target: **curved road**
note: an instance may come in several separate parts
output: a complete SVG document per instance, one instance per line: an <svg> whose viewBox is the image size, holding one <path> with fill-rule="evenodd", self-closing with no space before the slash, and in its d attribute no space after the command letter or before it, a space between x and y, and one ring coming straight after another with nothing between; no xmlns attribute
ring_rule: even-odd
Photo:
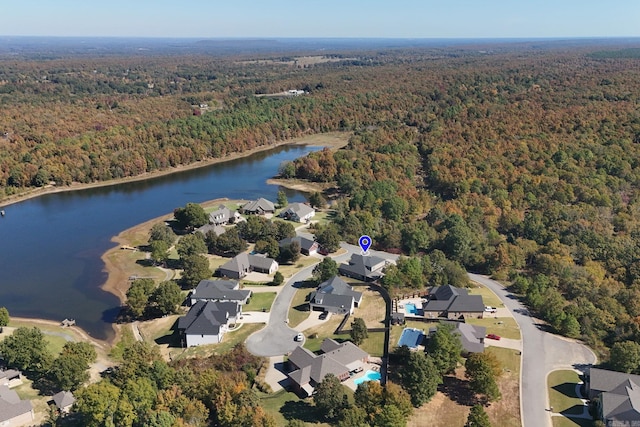
<svg viewBox="0 0 640 427"><path fill-rule="evenodd" d="M557 369L573 369L584 370L587 365L595 364L597 359L594 353L586 346L574 340L567 339L541 330L535 318L531 317L527 308L520 303L518 299L504 288L501 284L482 275L467 273L470 279L487 287L495 293L512 313L521 330L523 345L520 388L521 415L522 425L526 427L537 427L552 426L546 379L550 372Z"/></svg>
<svg viewBox="0 0 640 427"><path fill-rule="evenodd" d="M256 355L267 357L285 355L304 343L294 341L297 331L288 326L286 322L290 305L297 289L296 284L310 278L316 263L300 271L290 278L274 300L271 310L269 322L266 327L248 337L245 343L247 350ZM347 261L353 253L361 253L360 247L341 242L341 248L345 249L347 253L332 257L338 264ZM395 260L398 256L382 252L368 251L373 255L379 256L386 259ZM298 232L298 235L313 239L311 234L304 232Z"/></svg>

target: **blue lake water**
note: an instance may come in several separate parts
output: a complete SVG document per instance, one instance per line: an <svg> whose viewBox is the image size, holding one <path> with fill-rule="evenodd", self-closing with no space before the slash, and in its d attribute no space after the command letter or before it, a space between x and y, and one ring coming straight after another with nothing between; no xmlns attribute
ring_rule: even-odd
<svg viewBox="0 0 640 427"><path fill-rule="evenodd" d="M119 309L119 299L99 288L107 279L100 256L115 245L110 239L127 228L165 214L189 202L201 202L223 197L234 199L252 199L264 197L275 201L278 190L283 189L291 202L304 200L303 193L266 184L266 180L276 174L281 163L304 155L320 148L304 146L282 146L272 150L261 152L244 158L147 180L91 189L50 194L4 207L6 215L0 218L0 306L6 306L12 316L37 317L59 321L65 318L74 318L79 326L98 339L109 339L113 333L110 325Z"/></svg>

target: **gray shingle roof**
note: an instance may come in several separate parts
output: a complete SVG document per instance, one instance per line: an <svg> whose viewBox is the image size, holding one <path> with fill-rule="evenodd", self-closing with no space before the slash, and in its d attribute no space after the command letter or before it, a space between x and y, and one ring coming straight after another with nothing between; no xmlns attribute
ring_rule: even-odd
<svg viewBox="0 0 640 427"><path fill-rule="evenodd" d="M301 250L310 251L314 245L318 245L315 241L304 237L296 236L297 237L287 238L283 239L278 242L280 248L285 247L289 245L294 241L299 243Z"/></svg>
<svg viewBox="0 0 640 427"><path fill-rule="evenodd" d="M459 335L462 346L465 351L475 353L484 352L484 339L486 335L486 327L472 325L467 323L455 322L454 323L456 330L453 332Z"/></svg>
<svg viewBox="0 0 640 427"><path fill-rule="evenodd" d="M382 276L382 269L386 264L386 259L374 256L364 256L360 254L352 254L351 258L348 264L342 264L338 267L342 275L362 277L372 279L376 279Z"/></svg>
<svg viewBox="0 0 640 427"><path fill-rule="evenodd" d="M191 308L186 316L179 318L178 323L178 329L183 330L188 335L218 335L220 331L220 326L227 323L229 317L233 317L237 316L239 309L238 303L234 302L197 301Z"/></svg>
<svg viewBox="0 0 640 427"><path fill-rule="evenodd" d="M590 368L590 393L591 397L596 396L601 393L602 414L605 420L623 422L640 421L640 375L636 375L596 368ZM629 423L619 425L633 425Z"/></svg>
<svg viewBox="0 0 640 427"><path fill-rule="evenodd" d="M62 391L52 396L52 399L57 407L61 409L73 404L76 400L72 393L69 391Z"/></svg>
<svg viewBox="0 0 640 427"><path fill-rule="evenodd" d="M236 272L249 271L256 268L264 270L268 270L275 260L262 256L252 255L245 253L241 253L227 262L220 267L221 269Z"/></svg>
<svg viewBox="0 0 640 427"><path fill-rule="evenodd" d="M310 214L316 211L307 204L296 202L297 203L292 203L288 205L286 209L283 213L285 215L289 214L293 214L299 218L303 218L309 214Z"/></svg>
<svg viewBox="0 0 640 427"><path fill-rule="evenodd" d="M229 221L233 214L231 210L224 205L219 205L218 209L212 211L209 215L209 222L213 224L225 224Z"/></svg>
<svg viewBox="0 0 640 427"><path fill-rule="evenodd" d="M0 386L0 422L4 422L24 414L32 411L32 405L30 401L20 399L16 392L10 389L6 386Z"/></svg>
<svg viewBox="0 0 640 427"><path fill-rule="evenodd" d="M333 342L325 343L327 339L321 345L325 348L333 348L332 350L319 356L315 356L307 350L297 346L288 359L294 361L294 365L299 368L288 376L298 384L302 386L311 380L316 383L320 383L328 373L340 376L350 371L350 365L368 357L368 354L349 341L339 344L332 340Z"/></svg>
<svg viewBox="0 0 640 427"><path fill-rule="evenodd" d="M238 289L239 285L238 282L229 280L201 280L192 295L191 299L225 300L238 301L243 301L250 296L251 291Z"/></svg>
<svg viewBox="0 0 640 427"><path fill-rule="evenodd" d="M450 285L434 287L429 294L429 300L423 304L423 310L426 312L484 312L484 304L481 295L469 295L468 290L454 287Z"/></svg>
<svg viewBox="0 0 640 427"><path fill-rule="evenodd" d="M249 202L243 206L243 211L253 213L266 212L274 212L275 208L274 204L269 200L262 198L257 199L257 200Z"/></svg>
<svg viewBox="0 0 640 427"><path fill-rule="evenodd" d="M226 231L225 227L221 226L222 225L208 224L203 225L203 226L196 229L195 232L198 232L206 236L206 235L209 231L213 231L214 232L216 236L220 236L222 234Z"/></svg>

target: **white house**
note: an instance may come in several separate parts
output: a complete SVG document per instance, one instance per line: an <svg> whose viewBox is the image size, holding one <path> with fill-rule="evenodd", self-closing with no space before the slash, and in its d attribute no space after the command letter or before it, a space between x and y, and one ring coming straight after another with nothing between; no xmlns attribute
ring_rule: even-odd
<svg viewBox="0 0 640 427"><path fill-rule="evenodd" d="M227 302L197 301L191 308L186 316L181 317L178 321L178 329L181 333L187 347L209 344L213 344L221 342L225 333L229 330L229 326L235 324L238 318L241 314L241 308L239 304L235 302Z"/></svg>
<svg viewBox="0 0 640 427"><path fill-rule="evenodd" d="M289 220L303 223L308 222L311 218L315 216L315 210L310 206L306 204L302 203L292 203L287 206L287 208L281 212L280 216Z"/></svg>

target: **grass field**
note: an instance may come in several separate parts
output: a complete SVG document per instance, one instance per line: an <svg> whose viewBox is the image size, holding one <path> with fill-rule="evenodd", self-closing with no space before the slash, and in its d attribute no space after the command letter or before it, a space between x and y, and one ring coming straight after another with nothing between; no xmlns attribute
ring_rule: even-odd
<svg viewBox="0 0 640 427"><path fill-rule="evenodd" d="M205 357L214 354L224 354L233 348L236 344L244 342L248 336L264 327L264 324L244 324L235 330L225 334L221 343L191 347L187 349L173 349L170 354L173 360L196 356Z"/></svg>
<svg viewBox="0 0 640 427"><path fill-rule="evenodd" d="M553 416L552 421L553 427L594 427L594 421L585 419L574 418L570 418L559 416Z"/></svg>
<svg viewBox="0 0 640 427"><path fill-rule="evenodd" d="M344 317L337 315L332 315L328 320L320 325L305 331L306 339L304 345L304 347L313 352L319 351L322 341L326 338L333 338L340 342L350 338L349 334L334 335L334 332ZM316 339L310 337L317 335Z"/></svg>
<svg viewBox="0 0 640 427"><path fill-rule="evenodd" d="M500 299L489 289L485 287L480 285L476 285L469 289L469 295L481 295L485 306L500 307L504 307L504 305Z"/></svg>
<svg viewBox="0 0 640 427"><path fill-rule="evenodd" d="M512 339L521 339L520 331L517 324L513 318L509 317L494 317L490 315L482 319L467 319L467 323L481 326L485 326L487 330L487 334L496 334L502 337Z"/></svg>
<svg viewBox="0 0 640 427"><path fill-rule="evenodd" d="M289 278L299 271L303 268L308 267L314 264L319 263L320 260L316 258L302 255L294 264L290 265L283 264L279 266L279 270L285 279Z"/></svg>
<svg viewBox="0 0 640 427"><path fill-rule="evenodd" d="M290 327L294 328L306 319L307 319L310 313L309 306L307 298L309 294L312 290L311 288L301 288L297 289L290 306L288 314L289 324Z"/></svg>
<svg viewBox="0 0 640 427"><path fill-rule="evenodd" d="M276 292L261 292L257 293L253 293L249 301L249 303L243 306L243 312L252 311L263 311L263 309L267 312L269 312L272 304L276 296Z"/></svg>
<svg viewBox="0 0 640 427"><path fill-rule="evenodd" d="M547 378L547 382L549 390L550 405L555 413L572 414L579 414L583 413L583 404L576 393L576 385L581 381L577 373L571 370L557 370L550 373Z"/></svg>
<svg viewBox="0 0 640 427"><path fill-rule="evenodd" d="M283 390L273 394L269 394L257 393L260 397L260 402L266 413L270 414L275 418L277 426L285 426L289 420L296 419L305 422L306 425L328 427L330 424L315 422L318 417L311 399L302 400L294 393Z"/></svg>
<svg viewBox="0 0 640 427"><path fill-rule="evenodd" d="M386 310L384 299L380 296L379 292L362 287L355 287L354 290L363 293L362 301L358 308L356 308L353 317L362 318L368 328L379 328L384 327L384 321Z"/></svg>
<svg viewBox="0 0 640 427"><path fill-rule="evenodd" d="M368 337L359 347L363 350L367 352L370 356L379 357L383 357L384 343L384 332L369 332Z"/></svg>

